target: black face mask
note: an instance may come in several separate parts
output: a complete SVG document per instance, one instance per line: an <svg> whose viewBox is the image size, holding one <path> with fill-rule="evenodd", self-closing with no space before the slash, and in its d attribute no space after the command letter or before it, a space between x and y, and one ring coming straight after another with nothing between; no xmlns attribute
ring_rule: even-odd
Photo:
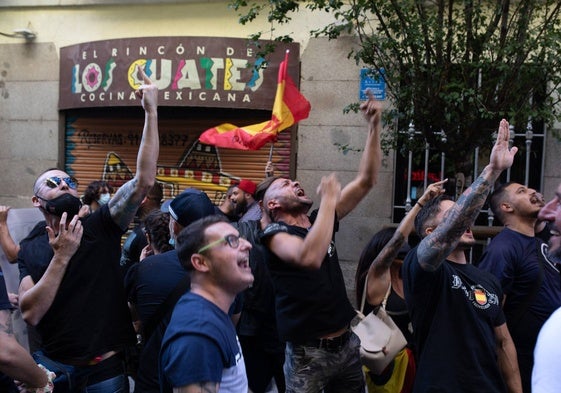
<svg viewBox="0 0 561 393"><path fill-rule="evenodd" d="M47 200L37 196L40 199L46 202L45 210L49 213L60 217L63 213L67 211L68 219L72 219L76 215L78 214L82 204L79 198L67 193L64 194L51 200Z"/></svg>

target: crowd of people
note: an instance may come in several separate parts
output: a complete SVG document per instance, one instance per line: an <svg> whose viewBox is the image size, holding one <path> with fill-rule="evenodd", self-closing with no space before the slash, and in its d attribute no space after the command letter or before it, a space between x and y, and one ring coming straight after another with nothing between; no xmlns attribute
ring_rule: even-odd
<svg viewBox="0 0 561 393"><path fill-rule="evenodd" d="M33 186L32 204L45 216L21 243L12 242L7 226L8 207L0 206L0 243L9 261L18 264L20 275L19 294L8 294L0 273L0 390L11 392L128 392L132 385L135 392L211 392L252 393L413 392L561 392L561 379L556 359L559 339L561 296L560 262L561 258L561 184L554 199L546 204L540 193L519 183L498 184L499 176L512 165L518 148L509 146L509 123L501 120L487 166L456 201L445 195L445 180L429 185L396 229L387 228L373 235L361 254L356 273L356 304L365 303L363 313L375 312L382 304L407 339L407 345L380 375L361 365L359 337L350 329L357 312L348 297L334 239L342 220L364 199L376 184L381 164L382 105L371 96L360 107L369 129L356 176L344 187L334 174L322 177L317 190L318 208L310 212L313 201L298 181L273 174L271 162L267 164L264 180L258 184L245 178L228 190L226 199L216 207L202 191L190 187L164 203L161 185L155 180L158 155L158 90L140 68L143 83L136 92L145 112L143 135L139 149L135 176L115 192L102 180L91 183L81 201L76 178L54 167L40 174ZM466 254L475 241L471 228L486 200L503 227L477 263L469 263ZM28 327L37 331L37 340L31 353L16 341L10 314L18 306ZM133 221L138 225L121 246L121 239Z"/></svg>

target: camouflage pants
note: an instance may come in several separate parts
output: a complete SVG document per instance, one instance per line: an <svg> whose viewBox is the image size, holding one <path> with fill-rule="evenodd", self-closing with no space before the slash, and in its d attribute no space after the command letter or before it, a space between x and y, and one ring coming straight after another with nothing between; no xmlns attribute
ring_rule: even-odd
<svg viewBox="0 0 561 393"><path fill-rule="evenodd" d="M286 345L284 370L286 382L286 393L318 393L322 392L329 393L364 393L365 385L359 354L359 338L353 333L346 344L337 352L332 352L321 349L288 343Z"/></svg>

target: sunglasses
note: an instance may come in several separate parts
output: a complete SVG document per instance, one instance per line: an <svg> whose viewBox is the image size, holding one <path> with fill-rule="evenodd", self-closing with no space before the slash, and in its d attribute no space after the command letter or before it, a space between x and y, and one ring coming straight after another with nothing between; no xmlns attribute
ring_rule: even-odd
<svg viewBox="0 0 561 393"><path fill-rule="evenodd" d="M223 237L204 246L197 251L197 253L201 253L223 242L225 242L232 248L236 249L239 245L240 236L234 235L235 234L230 234Z"/></svg>
<svg viewBox="0 0 561 393"><path fill-rule="evenodd" d="M76 178L69 176L71 177L66 177L62 178L57 176L54 176L50 177L45 180L45 184L50 188L56 188L60 185L63 180L69 188L76 190L78 187L78 182Z"/></svg>

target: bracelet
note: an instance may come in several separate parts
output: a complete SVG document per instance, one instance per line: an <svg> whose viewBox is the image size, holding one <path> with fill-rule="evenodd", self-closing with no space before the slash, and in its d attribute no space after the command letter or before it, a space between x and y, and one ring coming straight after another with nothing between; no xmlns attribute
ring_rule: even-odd
<svg viewBox="0 0 561 393"><path fill-rule="evenodd" d="M57 375L53 372L49 370L41 364L37 364L38 367L46 373L48 381L46 385L44 387L32 389L28 388L26 389L30 392L39 393L52 393L54 389L54 385L53 381L56 376Z"/></svg>
<svg viewBox="0 0 561 393"><path fill-rule="evenodd" d="M419 208L423 208L425 206L418 201L415 203L421 207Z"/></svg>

